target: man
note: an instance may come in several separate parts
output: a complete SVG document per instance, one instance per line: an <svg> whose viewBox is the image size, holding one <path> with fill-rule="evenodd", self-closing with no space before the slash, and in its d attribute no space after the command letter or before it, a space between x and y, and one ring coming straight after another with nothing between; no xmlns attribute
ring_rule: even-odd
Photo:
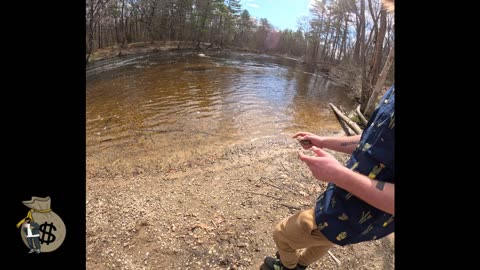
<svg viewBox="0 0 480 270"><path fill-rule="evenodd" d="M276 258L266 257L262 268L277 270L290 269L304 269L319 259L335 244L342 246L382 238L394 232L394 176L395 172L394 157L394 142L395 126L394 103L394 86L392 86L383 97L379 105L371 116L366 128L361 135L340 137L321 137L308 132L298 132L293 137L300 140L304 149L311 149L316 156L309 156L299 152L299 157L308 166L315 178L329 183L325 192L318 197L315 208L301 211L281 221L275 228L273 235L278 250ZM321 148L326 148L352 155L344 167L332 156ZM384 5L393 10L393 0L383 0Z"/></svg>
<svg viewBox="0 0 480 270"><path fill-rule="evenodd" d="M394 87L391 87L381 101L381 105L375 111L361 136L339 137L322 137L306 132L299 132L293 136L309 143L302 145L306 149L312 149L316 156L310 156L300 153L300 159L305 162L316 178L329 183L326 191L318 197L315 208L299 212L280 222L276 227L273 236L278 249L277 258L266 257L264 264L269 269L304 269L322 257L334 243L343 246L350 244L382 238L394 231L394 132L395 128L394 109ZM346 166L342 166L333 156L321 149L325 148L352 154Z"/></svg>
<svg viewBox="0 0 480 270"><path fill-rule="evenodd" d="M39 224L35 222L31 222L31 218L27 217L23 225L23 229L26 236L27 242L30 249L29 253L34 253L32 252L40 253L40 250L41 246L39 240Z"/></svg>

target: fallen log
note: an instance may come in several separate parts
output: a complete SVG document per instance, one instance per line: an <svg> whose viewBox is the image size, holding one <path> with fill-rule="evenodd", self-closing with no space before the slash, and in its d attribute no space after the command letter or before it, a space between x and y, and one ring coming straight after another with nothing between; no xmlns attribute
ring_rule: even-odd
<svg viewBox="0 0 480 270"><path fill-rule="evenodd" d="M362 130L356 123L351 120L346 116L336 107L331 103L329 103L330 106L333 111L334 111L335 115L343 121L358 135L362 133ZM341 121L340 122L341 124Z"/></svg>
<svg viewBox="0 0 480 270"><path fill-rule="evenodd" d="M360 109L361 105L358 105L357 110L356 108L356 112L360 120L363 124L364 125L366 126L368 122L364 115L362 114Z"/></svg>

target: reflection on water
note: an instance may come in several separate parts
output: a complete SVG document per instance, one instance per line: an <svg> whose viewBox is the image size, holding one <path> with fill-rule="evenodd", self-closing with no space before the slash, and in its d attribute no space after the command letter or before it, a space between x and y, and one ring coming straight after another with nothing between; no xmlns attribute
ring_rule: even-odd
<svg viewBox="0 0 480 270"><path fill-rule="evenodd" d="M172 54L162 53L155 55L147 55L106 61L90 68L87 72L87 126L87 152L95 152L128 147L128 151L140 153L146 149L171 151L179 147L218 147L222 145L254 140L261 137L291 136L297 131L337 131L341 128L328 106L329 101L346 109L351 109L352 105L348 100L343 88L335 85L323 76L293 60L250 54L234 53L224 54L218 53L201 57L194 53Z"/></svg>

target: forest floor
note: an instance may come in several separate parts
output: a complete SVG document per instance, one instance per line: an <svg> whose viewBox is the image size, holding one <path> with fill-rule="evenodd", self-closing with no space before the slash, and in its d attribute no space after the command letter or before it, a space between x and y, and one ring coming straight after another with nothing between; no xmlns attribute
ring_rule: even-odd
<svg viewBox="0 0 480 270"><path fill-rule="evenodd" d="M221 48L214 46L210 43L201 42L198 49L196 43L190 42L166 41L156 41L152 43L150 42L143 42L131 43L122 49L119 45L99 49L95 50L91 55L89 61L92 63L96 61L101 60L117 57L142 53L150 53L170 51L191 50L199 49L200 50L220 50Z"/></svg>
<svg viewBox="0 0 480 270"><path fill-rule="evenodd" d="M111 163L112 157L101 153L87 153L87 269L259 269L265 256L273 256L276 250L272 235L273 228L279 221L301 209L313 208L318 195L325 190L326 185L314 179L307 167L298 158L299 146L295 139L272 139L256 140L252 142L228 146L222 149L212 149L208 154L195 156L178 152L175 160L163 153L161 149L129 157L117 158ZM308 268L323 270L343 269L394 270L394 239L393 234L385 238L344 247L335 246L330 251L339 261L338 265L329 253ZM331 152L341 161L346 161L346 155ZM129 154L129 148L121 150Z"/></svg>

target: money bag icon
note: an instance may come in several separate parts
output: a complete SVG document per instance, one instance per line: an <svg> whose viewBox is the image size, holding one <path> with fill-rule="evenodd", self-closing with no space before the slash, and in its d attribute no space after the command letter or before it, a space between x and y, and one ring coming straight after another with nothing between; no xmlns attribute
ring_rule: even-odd
<svg viewBox="0 0 480 270"><path fill-rule="evenodd" d="M28 247L26 229L24 230L22 226L27 218L33 222L39 224L39 231L38 238L41 248L41 252L50 252L55 250L60 247L64 240L66 235L66 228L63 221L51 208L51 202L50 197L41 198L32 196L32 199L28 201L22 201L22 203L30 209L28 212L26 217L16 224L17 228L22 227L20 231L21 237L25 245ZM32 235L28 235L30 238Z"/></svg>

